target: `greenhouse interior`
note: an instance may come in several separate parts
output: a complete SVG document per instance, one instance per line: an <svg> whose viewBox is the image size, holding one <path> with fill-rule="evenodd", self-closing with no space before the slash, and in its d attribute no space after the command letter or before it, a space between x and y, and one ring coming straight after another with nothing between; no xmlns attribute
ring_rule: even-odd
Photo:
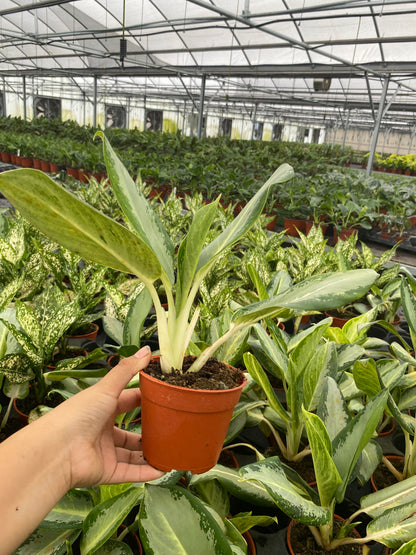
<svg viewBox="0 0 416 555"><path fill-rule="evenodd" d="M416 4L415 0L78 0L1 0L0 13L0 555L356 555L416 555Z"/></svg>

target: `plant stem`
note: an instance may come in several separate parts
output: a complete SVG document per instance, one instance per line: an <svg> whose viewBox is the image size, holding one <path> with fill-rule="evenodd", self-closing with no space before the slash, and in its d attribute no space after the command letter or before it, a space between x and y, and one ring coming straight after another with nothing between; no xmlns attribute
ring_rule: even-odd
<svg viewBox="0 0 416 555"><path fill-rule="evenodd" d="M1 430L6 426L11 410L13 403L14 398L10 398L7 409L3 418L0 425L0 430Z"/></svg>
<svg viewBox="0 0 416 555"><path fill-rule="evenodd" d="M195 361L191 366L188 371L191 372L198 372L204 365L207 361L216 351L219 347L241 329L247 326L245 323L236 325L232 323L229 330L209 347L207 347Z"/></svg>
<svg viewBox="0 0 416 555"><path fill-rule="evenodd" d="M404 477L404 475L397 470L394 466L385 456L382 457L382 462L398 481L403 481Z"/></svg>

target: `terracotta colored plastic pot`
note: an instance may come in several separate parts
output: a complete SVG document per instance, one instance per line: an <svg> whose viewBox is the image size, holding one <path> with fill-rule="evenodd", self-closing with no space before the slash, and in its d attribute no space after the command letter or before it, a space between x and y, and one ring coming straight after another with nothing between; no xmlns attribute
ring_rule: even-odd
<svg viewBox="0 0 416 555"><path fill-rule="evenodd" d="M141 371L140 378L142 417L142 444L144 457L153 466L163 471L176 470L190 471L197 474L206 472L217 463L228 428L234 407L238 401L246 380L236 388L225 390L196 390L167 384Z"/></svg>
<svg viewBox="0 0 416 555"><path fill-rule="evenodd" d="M21 157L20 163L21 161L21 166L25 168L29 168L33 167L33 159L26 157Z"/></svg>
<svg viewBox="0 0 416 555"><path fill-rule="evenodd" d="M33 161L33 165L34 169L42 170L41 169L41 160L37 159L34 159Z"/></svg>
<svg viewBox="0 0 416 555"><path fill-rule="evenodd" d="M81 334L75 334L67 335L69 345L81 346L84 341L88 340L92 340L92 341L96 340L98 334L99 328L98 324L94 322L90 322L91 331Z"/></svg>
<svg viewBox="0 0 416 555"><path fill-rule="evenodd" d="M79 170L75 168L67 167L66 166L66 170L67 174L78 180L79 178Z"/></svg>
<svg viewBox="0 0 416 555"><path fill-rule="evenodd" d="M339 233L338 232L336 228L337 227L334 227L333 234L334 243L337 243L338 239L342 240L346 240L347 239L353 235L357 235L359 230L350 228L346 229L341 229Z"/></svg>
<svg viewBox="0 0 416 555"><path fill-rule="evenodd" d="M9 153L7 152L1 152L1 160L6 163L10 163L11 162L11 158Z"/></svg>
<svg viewBox="0 0 416 555"><path fill-rule="evenodd" d="M41 169L43 172L50 173L50 165L49 161L45 161L41 160Z"/></svg>
<svg viewBox="0 0 416 555"><path fill-rule="evenodd" d="M306 221L306 220L302 219L298 219L284 218L284 228L287 232L287 235L298 237L298 231L305 233L306 229L305 225Z"/></svg>

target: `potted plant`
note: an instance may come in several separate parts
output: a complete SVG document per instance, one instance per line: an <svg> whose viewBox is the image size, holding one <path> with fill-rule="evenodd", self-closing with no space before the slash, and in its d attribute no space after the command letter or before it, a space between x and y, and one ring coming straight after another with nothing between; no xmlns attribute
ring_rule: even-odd
<svg viewBox="0 0 416 555"><path fill-rule="evenodd" d="M22 214L58 243L99 264L133 274L143 281L152 298L157 318L160 353L160 359L154 372L161 378L151 377L147 370L141 373L143 440L144 454L149 463L163 470L174 468L203 472L215 464L225 436L234 405L238 401L245 378L239 371L225 370L216 386L211 376L206 382L210 390L201 390L201 386L180 387L166 383L178 378L181 385L187 380L194 383L198 373L221 345L239 331L268 315L282 314L288 317L297 310L316 310L338 306L365 293L378 275L370 270L360 270L349 273L315 277L309 282L298 284L283 294L243 307L235 312L228 331L194 360L185 359L186 350L199 316L199 309L194 303L200 284L221 253L236 243L260 216L271 187L290 178L294 170L284 163L259 190L237 217L209 243L205 245L219 199L197 211L175 255L172 242L161 222L120 161L103 133L98 132L103 140L104 157L112 187L130 229L112 220L80 201L44 174L35 170L17 170L3 173L0 177L0 189ZM195 402L213 424L218 437L208 440L208 424L199 423L194 429L190 414L184 413L186 403L195 414ZM169 308L163 308L158 293L157 283L162 283ZM181 460L181 452L190 441L193 448L186 461ZM214 398L218 400L224 417L220 419L213 410ZM175 423L170 408L180 408L180 424ZM233 385L223 383L233 374L238 376ZM174 428L181 430L182 439L172 437ZM173 401L173 392L177 392L181 399Z"/></svg>
<svg viewBox="0 0 416 555"><path fill-rule="evenodd" d="M369 442L386 405L389 391L384 390L375 395L354 418L346 411L343 397L334 379L327 376L317 415L302 409L312 455L317 485L317 491L309 487L295 471L288 472L277 456L241 467L240 472L243 479L253 481L264 486L277 505L296 522L304 524L307 532L312 535L314 548L323 552L340 549L344 545L358 545L376 541L394 549L414 538L416 520L414 516L415 506L415 478L410 478L406 481L361 498L360 508L342 522L340 529L335 528L335 506L343 501L349 483L353 475L362 472L361 452ZM373 519L367 526L367 535L363 538L349 535L363 512ZM307 547L299 553L311 553ZM305 547L308 541L304 538L302 543Z"/></svg>

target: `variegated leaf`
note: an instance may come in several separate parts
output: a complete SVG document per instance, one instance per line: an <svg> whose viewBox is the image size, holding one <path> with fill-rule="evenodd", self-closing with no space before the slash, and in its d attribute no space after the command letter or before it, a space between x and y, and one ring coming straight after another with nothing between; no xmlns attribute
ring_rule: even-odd
<svg viewBox="0 0 416 555"><path fill-rule="evenodd" d="M13 384L24 384L32 380L34 376L30 359L25 354L8 354L0 359L0 374L3 374Z"/></svg>
<svg viewBox="0 0 416 555"><path fill-rule="evenodd" d="M293 483L287 478L280 461L278 457L270 457L262 461L245 466L240 469L240 473L244 480L256 481L264 486L277 505L282 510L290 517L305 524L319 526L328 522L330 518L330 511L323 507L317 505L307 497L306 490L301 496L299 487L295 487Z"/></svg>
<svg viewBox="0 0 416 555"><path fill-rule="evenodd" d="M84 257L101 265L114 268L124 272L131 272L148 282L156 280L160 275L160 264L153 252L145 242L127 229L76 198L42 172L30 169L21 169L4 172L0 175L0 189L21 214L53 240Z"/></svg>
<svg viewBox="0 0 416 555"><path fill-rule="evenodd" d="M367 527L367 535L392 548L400 547L404 543L414 539L416 532L416 502L415 501L387 510L377 518L369 523Z"/></svg>
<svg viewBox="0 0 416 555"><path fill-rule="evenodd" d="M86 491L74 489L68 491L64 497L58 502L52 510L45 518L40 525L40 528L65 529L81 529L84 521L86 517L94 505L90 494Z"/></svg>
<svg viewBox="0 0 416 555"><path fill-rule="evenodd" d="M324 424L318 416L301 409L305 420L305 426L310 447L312 454L313 464L321 505L324 507L330 508L333 504L335 493L342 480L333 461L331 440Z"/></svg>
<svg viewBox="0 0 416 555"><path fill-rule="evenodd" d="M187 555L191 553L197 553L209 555L232 555L232 550L220 526L213 515L204 506L199 499L183 488L176 486L157 486L146 484L145 489L145 495L140 507L139 518L140 535L146 554L153 555L164 553L164 555Z"/></svg>
<svg viewBox="0 0 416 555"><path fill-rule="evenodd" d="M68 529L60 530L53 530L37 528L29 537L14 553L14 555L65 555L67 552L66 546L68 541L71 545L79 535L81 531L77 530Z"/></svg>
<svg viewBox="0 0 416 555"><path fill-rule="evenodd" d="M81 553L92 553L105 543L117 529L134 506L139 503L143 495L143 488L133 486L118 495L95 506L88 514L83 525L83 533L81 541Z"/></svg>

